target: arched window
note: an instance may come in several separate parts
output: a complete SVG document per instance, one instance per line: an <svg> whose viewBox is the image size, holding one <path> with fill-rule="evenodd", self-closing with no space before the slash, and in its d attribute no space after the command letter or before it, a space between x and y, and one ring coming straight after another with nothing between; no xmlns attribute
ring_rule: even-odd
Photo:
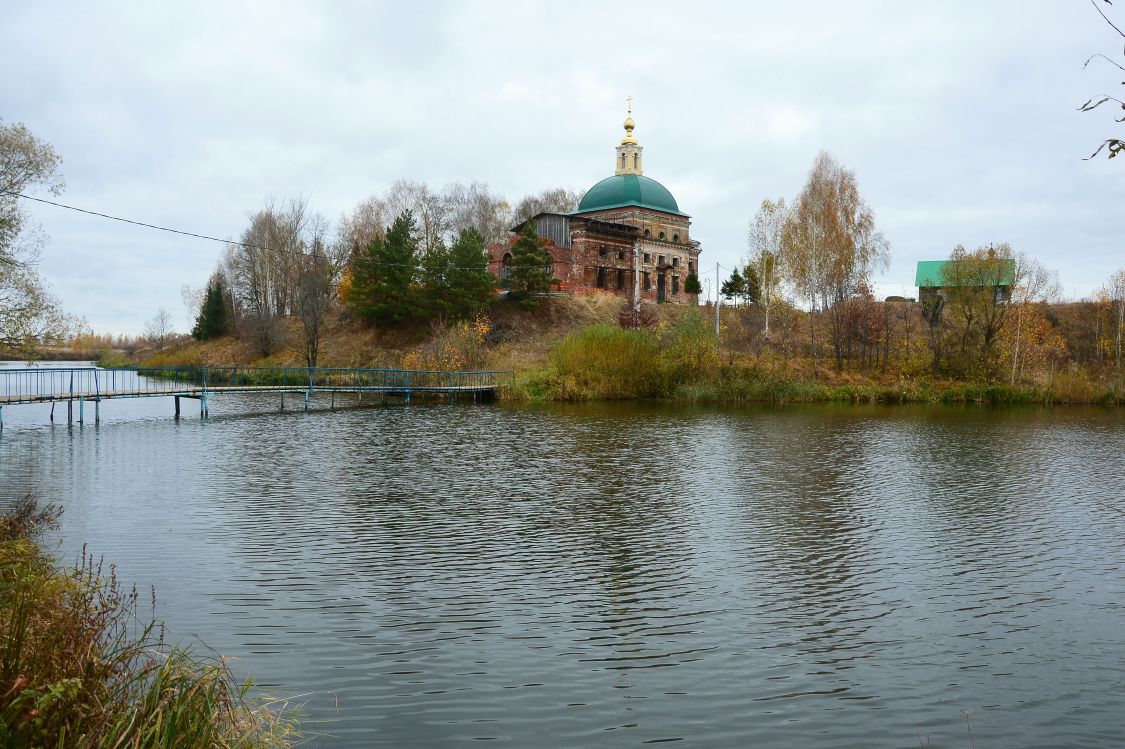
<svg viewBox="0 0 1125 749"><path fill-rule="evenodd" d="M639 154L634 154L633 157L633 168L636 169L639 167Z"/></svg>
<svg viewBox="0 0 1125 749"><path fill-rule="evenodd" d="M664 240L666 238L665 236L665 232L660 232L659 237L660 240Z"/></svg>
<svg viewBox="0 0 1125 749"><path fill-rule="evenodd" d="M502 265L500 275L501 279L507 279L510 274L510 266L512 262L512 253L505 253L502 257L501 263Z"/></svg>
<svg viewBox="0 0 1125 749"><path fill-rule="evenodd" d="M673 237L673 242L679 243L680 239L678 234L674 234Z"/></svg>
<svg viewBox="0 0 1125 749"><path fill-rule="evenodd" d="M621 155L621 168L624 169L626 165L626 156L623 152Z"/></svg>
<svg viewBox="0 0 1125 749"><path fill-rule="evenodd" d="M645 238L651 237L651 230L646 228L644 231L644 237L647 237Z"/></svg>
<svg viewBox="0 0 1125 749"><path fill-rule="evenodd" d="M605 257L607 253L607 249L605 245L601 245L600 247L599 245L599 257Z"/></svg>

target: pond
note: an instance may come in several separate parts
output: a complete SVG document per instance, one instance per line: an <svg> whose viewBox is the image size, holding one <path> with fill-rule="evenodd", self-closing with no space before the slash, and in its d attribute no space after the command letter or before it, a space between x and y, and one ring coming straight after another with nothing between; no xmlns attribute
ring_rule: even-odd
<svg viewBox="0 0 1125 749"><path fill-rule="evenodd" d="M1125 661L1125 415L1113 410L892 407L693 408L654 404L526 406L461 404L313 402L313 410L280 412L277 396L213 397L208 421L193 413L176 421L169 397L102 403L100 425L49 423L47 406L7 407L0 442L0 505L31 491L66 508L61 527L48 541L68 561L85 545L116 564L121 578L154 588L173 639L201 638L272 694L297 696L323 747L456 746L483 739L515 746L630 746L670 740L693 746L897 747L902 746L1050 747L1107 745L1122 742Z"/></svg>

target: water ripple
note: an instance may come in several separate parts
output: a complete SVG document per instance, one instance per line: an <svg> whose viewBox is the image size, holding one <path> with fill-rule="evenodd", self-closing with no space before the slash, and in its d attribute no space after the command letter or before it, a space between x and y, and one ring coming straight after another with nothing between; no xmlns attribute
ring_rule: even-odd
<svg viewBox="0 0 1125 749"><path fill-rule="evenodd" d="M133 421L115 417L107 403L100 428L47 427L35 412L0 435L0 498L11 499L32 488L67 506L60 538L66 556L84 542L119 563L123 577L158 587L159 610L176 634L200 636L272 692L311 694L308 710L328 735L313 743L325 746L441 746L488 740L516 746L618 746L683 741L692 745L898 746L922 740L965 745L967 716L979 747L1106 745L1118 740L1123 673L1125 566L1125 424L1113 411L829 408L720 412L639 406L521 408L415 405L278 414L272 398L216 398L210 422L169 420L161 402L128 404Z"/></svg>

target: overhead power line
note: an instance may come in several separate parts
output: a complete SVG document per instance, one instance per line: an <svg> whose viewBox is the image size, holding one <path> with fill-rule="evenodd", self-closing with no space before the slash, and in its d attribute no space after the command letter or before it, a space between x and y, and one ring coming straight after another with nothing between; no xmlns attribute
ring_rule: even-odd
<svg viewBox="0 0 1125 749"><path fill-rule="evenodd" d="M116 216L111 215L24 194L10 191L3 191L4 194L28 200L107 219L166 232L227 244L232 244L249 248L289 254L301 254L286 250L282 250L259 245L214 237Z"/></svg>
<svg viewBox="0 0 1125 749"><path fill-rule="evenodd" d="M286 254L304 257L305 253L238 241L230 239L225 239L136 220L108 214L58 202L26 195L18 192L3 190L0 194L7 195L97 217L151 229L204 240L282 254ZM403 267L414 267L410 264L402 263L380 263L384 265L391 265ZM696 275L709 275L716 271L698 269ZM473 267L456 267L449 270L460 270L471 271L480 269ZM726 270L731 270L722 266L716 266Z"/></svg>
<svg viewBox="0 0 1125 749"><path fill-rule="evenodd" d="M223 239L194 232L187 231L108 214L58 202L10 191L0 191L0 193L89 215L142 227L199 239L276 253L304 257L306 253L228 239ZM390 265L402 267L414 267L409 263L389 263L385 262L381 265ZM479 268L461 267L455 267L448 270L480 270Z"/></svg>

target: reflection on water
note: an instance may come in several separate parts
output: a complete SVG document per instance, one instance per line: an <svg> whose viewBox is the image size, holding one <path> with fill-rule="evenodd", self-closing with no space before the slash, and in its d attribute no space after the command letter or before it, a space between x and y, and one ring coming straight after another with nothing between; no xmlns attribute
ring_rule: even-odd
<svg viewBox="0 0 1125 749"><path fill-rule="evenodd" d="M101 427L48 426L40 407L8 410L0 447L0 500L33 489L67 507L59 543L69 557L85 542L119 564L124 578L157 586L161 614L179 636L199 635L274 693L303 694L328 746L444 746L486 738L519 746L627 746L678 738L697 746L839 746L968 745L965 709L978 747L1087 746L1120 742L1125 636L1122 565L1125 560L1125 423L1118 412L845 408L706 410L651 406L509 407L413 405L280 414L270 397L240 396L213 400L211 421L173 420L165 399L103 404Z"/></svg>

